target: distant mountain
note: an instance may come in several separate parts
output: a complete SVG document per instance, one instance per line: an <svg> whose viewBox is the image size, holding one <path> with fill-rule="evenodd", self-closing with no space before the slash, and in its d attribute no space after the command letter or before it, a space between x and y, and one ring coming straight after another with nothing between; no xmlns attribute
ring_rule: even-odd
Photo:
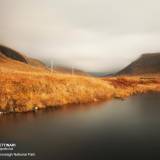
<svg viewBox="0 0 160 160"><path fill-rule="evenodd" d="M30 65L38 67L47 68L47 66L41 61L37 59L33 58L27 58L27 61Z"/></svg>
<svg viewBox="0 0 160 160"><path fill-rule="evenodd" d="M73 69L68 67L58 66L57 65L54 69L54 71L68 74L68 73L71 74L81 75L90 76L90 74L82 70L77 69L73 68Z"/></svg>
<svg viewBox="0 0 160 160"><path fill-rule="evenodd" d="M144 54L139 58L135 61L130 64L122 70L121 71L116 74L118 75L130 75L134 74L132 75L145 74L151 74L160 73L160 53L152 53L148 54Z"/></svg>
<svg viewBox="0 0 160 160"><path fill-rule="evenodd" d="M40 67L45 68L47 69L46 65L42 62L36 59L35 59L28 57L25 55L15 50L10 48L3 45L0 45L0 54L2 58L2 55L4 59L4 56L7 58L17 61L31 65L36 67Z"/></svg>
<svg viewBox="0 0 160 160"><path fill-rule="evenodd" d="M0 45L0 49L1 57L2 55L14 60L15 60L25 63L29 63L27 61L27 57L16 51L10 48L3 45Z"/></svg>
<svg viewBox="0 0 160 160"><path fill-rule="evenodd" d="M26 56L5 46L0 46L0 114L12 112L22 112L35 111L39 109L50 107L55 107L59 106L62 109L64 105L79 104L86 104L94 102L98 102L104 100L111 99L114 94L113 87L107 82L100 79L87 76L78 76L74 69L74 75L68 74L63 74L64 72L55 71L55 69L52 73L50 68L45 68L40 61L33 59L29 58Z"/></svg>
<svg viewBox="0 0 160 160"><path fill-rule="evenodd" d="M51 71L50 67L49 67L44 63L41 61L40 60L29 57L15 50L10 48L3 45L0 45L0 66L6 66L8 68L13 68L11 69L17 68L23 70L24 68L28 68L26 69L29 70L29 67L34 67L34 69L38 68L42 70L44 70ZM71 70L73 69L61 66L58 66L52 70L55 72L66 73L72 74L83 75L90 75L85 72L77 69ZM23 62L23 66L21 66L22 64Z"/></svg>

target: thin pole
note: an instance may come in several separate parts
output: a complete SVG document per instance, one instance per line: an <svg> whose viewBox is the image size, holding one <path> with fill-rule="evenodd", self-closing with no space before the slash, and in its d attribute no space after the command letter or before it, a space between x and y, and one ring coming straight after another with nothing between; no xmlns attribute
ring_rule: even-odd
<svg viewBox="0 0 160 160"><path fill-rule="evenodd" d="M72 65L72 76L74 73L74 69Z"/></svg>
<svg viewBox="0 0 160 160"><path fill-rule="evenodd" d="M53 60L51 58L51 72L53 72Z"/></svg>

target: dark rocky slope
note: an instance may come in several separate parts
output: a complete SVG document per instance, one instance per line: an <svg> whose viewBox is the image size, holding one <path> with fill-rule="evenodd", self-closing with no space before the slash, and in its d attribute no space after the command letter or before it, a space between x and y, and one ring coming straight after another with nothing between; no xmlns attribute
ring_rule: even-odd
<svg viewBox="0 0 160 160"><path fill-rule="evenodd" d="M151 74L160 73L160 53L154 53L150 54L144 54L139 58L137 60L133 62L129 65L119 72L118 71L117 75L130 75L147 74Z"/></svg>

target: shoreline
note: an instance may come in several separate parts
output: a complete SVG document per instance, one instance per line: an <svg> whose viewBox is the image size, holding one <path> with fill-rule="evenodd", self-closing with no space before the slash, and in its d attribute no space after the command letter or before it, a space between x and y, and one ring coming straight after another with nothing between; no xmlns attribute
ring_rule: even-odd
<svg viewBox="0 0 160 160"><path fill-rule="evenodd" d="M53 73L47 73L43 74L43 73L34 74L34 72L29 73L25 72L25 74L17 71L16 73L6 73L1 72L0 83L0 87L1 91L0 96L0 114L4 114L3 112L9 113L22 112L36 111L42 109L53 107L60 107L66 105L90 104L94 103L104 102L108 100L119 99L124 99L130 96L139 94L143 94L149 92L156 92L160 93L160 82L159 75L153 75L148 78L142 78L142 76L124 76L100 78L82 76L65 74Z"/></svg>

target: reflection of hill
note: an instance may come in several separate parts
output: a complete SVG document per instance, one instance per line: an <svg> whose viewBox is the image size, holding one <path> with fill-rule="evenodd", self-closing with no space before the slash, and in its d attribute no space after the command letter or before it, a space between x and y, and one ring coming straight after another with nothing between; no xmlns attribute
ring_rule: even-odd
<svg viewBox="0 0 160 160"><path fill-rule="evenodd" d="M133 103L137 102L135 103L139 103L134 105L137 106L137 111L138 109L141 114L141 116L146 117L147 119L148 115L150 119L151 117L153 121L156 120L157 117L159 119L160 108L159 105L160 107L160 103L159 99L160 95L159 93L145 93L147 94L136 96L137 97L133 97L133 102L134 101ZM134 99L137 99L137 101L135 100Z"/></svg>

